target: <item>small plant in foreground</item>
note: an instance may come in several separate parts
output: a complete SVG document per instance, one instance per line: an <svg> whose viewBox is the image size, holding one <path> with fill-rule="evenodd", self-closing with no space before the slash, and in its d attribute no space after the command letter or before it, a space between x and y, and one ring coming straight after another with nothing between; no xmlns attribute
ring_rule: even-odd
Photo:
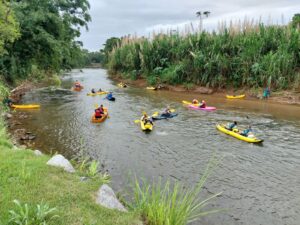
<svg viewBox="0 0 300 225"><path fill-rule="evenodd" d="M88 176L91 177L95 177L98 172L98 168L99 162L98 162L94 160L90 163L90 164L88 168Z"/></svg>
<svg viewBox="0 0 300 225"><path fill-rule="evenodd" d="M185 225L190 222L194 221L204 216L221 211L217 209L205 211L204 208L210 201L222 193L218 193L213 195L206 199L202 200L199 199L199 195L213 167L211 167L212 163L210 163L204 174L195 188L190 189L186 189L178 183L171 185L169 181L164 184L160 181L156 183L149 184L144 182L141 184L136 180L134 188L134 200L131 206L133 209L140 213L143 218L147 223L147 225Z"/></svg>
<svg viewBox="0 0 300 225"><path fill-rule="evenodd" d="M45 225L49 224L49 222L54 220L54 219L59 217L58 215L54 214L56 210L56 208L51 208L46 204L42 203L37 205L36 208L30 206L26 203L23 205L17 200L12 201L14 202L17 208L16 210L9 210L10 216L9 224L14 225Z"/></svg>

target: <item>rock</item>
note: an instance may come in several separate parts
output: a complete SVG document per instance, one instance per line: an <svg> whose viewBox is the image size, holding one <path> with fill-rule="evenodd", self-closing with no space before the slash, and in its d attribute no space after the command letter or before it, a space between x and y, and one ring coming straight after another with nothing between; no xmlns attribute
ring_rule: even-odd
<svg viewBox="0 0 300 225"><path fill-rule="evenodd" d="M28 147L25 145L21 145L20 144L19 149L24 150Z"/></svg>
<svg viewBox="0 0 300 225"><path fill-rule="evenodd" d="M212 94L213 93L213 89L204 87L199 87L195 89L195 92L197 92L201 94Z"/></svg>
<svg viewBox="0 0 300 225"><path fill-rule="evenodd" d="M27 134L22 136L21 135L20 140L26 141L24 140L34 140L36 137L36 135L29 135Z"/></svg>
<svg viewBox="0 0 300 225"><path fill-rule="evenodd" d="M47 165L55 166L56 167L60 167L64 169L64 170L68 172L73 173L75 172L75 170L69 161L63 156L59 154L54 156L47 162Z"/></svg>
<svg viewBox="0 0 300 225"><path fill-rule="evenodd" d="M34 153L36 156L42 156L43 154L41 151L37 150L35 150Z"/></svg>
<svg viewBox="0 0 300 225"><path fill-rule="evenodd" d="M13 115L9 113L5 113L5 117L6 119L10 119L14 116Z"/></svg>
<svg viewBox="0 0 300 225"><path fill-rule="evenodd" d="M105 184L101 186L97 193L96 202L98 204L99 204L104 207L111 209L115 209L120 211L127 212L127 211L124 206L120 203L116 196L114 192L108 185Z"/></svg>

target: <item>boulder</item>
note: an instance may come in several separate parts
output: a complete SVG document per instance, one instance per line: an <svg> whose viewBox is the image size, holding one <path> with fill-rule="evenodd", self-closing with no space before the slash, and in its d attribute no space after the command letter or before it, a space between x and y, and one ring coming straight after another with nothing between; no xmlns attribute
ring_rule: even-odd
<svg viewBox="0 0 300 225"><path fill-rule="evenodd" d="M5 113L5 117L6 119L10 119L14 116L13 115L9 113Z"/></svg>
<svg viewBox="0 0 300 225"><path fill-rule="evenodd" d="M43 155L41 151L37 150L35 150L34 153L36 156L42 156Z"/></svg>
<svg viewBox="0 0 300 225"><path fill-rule="evenodd" d="M59 154L54 156L47 162L47 165L55 166L56 167L60 167L64 169L64 170L68 172L73 173L75 172L75 170L69 161L63 156Z"/></svg>
<svg viewBox="0 0 300 225"><path fill-rule="evenodd" d="M127 212L127 211L124 206L120 203L116 196L114 192L108 185L105 184L101 186L97 193L96 202L98 204L104 207L111 209L115 209L120 211Z"/></svg>

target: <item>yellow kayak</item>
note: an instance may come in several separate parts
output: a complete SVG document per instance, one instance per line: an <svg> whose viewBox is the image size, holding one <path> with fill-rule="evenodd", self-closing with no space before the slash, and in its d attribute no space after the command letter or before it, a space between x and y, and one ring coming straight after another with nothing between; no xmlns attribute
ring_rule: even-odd
<svg viewBox="0 0 300 225"><path fill-rule="evenodd" d="M152 131L153 127L153 125L152 124L148 122L147 124L143 124L145 123L142 121L140 121L141 129L144 131Z"/></svg>
<svg viewBox="0 0 300 225"><path fill-rule="evenodd" d="M157 88L155 87L146 87L147 90L157 90Z"/></svg>
<svg viewBox="0 0 300 225"><path fill-rule="evenodd" d="M242 135L237 132L228 130L229 129L226 129L224 124L217 124L216 127L218 130L224 133L232 136L240 140L242 140L246 142L253 143L261 143L264 141L260 139L258 139L255 137L246 137Z"/></svg>
<svg viewBox="0 0 300 225"><path fill-rule="evenodd" d="M122 88L126 88L127 86L127 85L123 83L119 83L118 86Z"/></svg>
<svg viewBox="0 0 300 225"><path fill-rule="evenodd" d="M241 99L245 97L245 95L226 95L226 98L229 99Z"/></svg>
<svg viewBox="0 0 300 225"><path fill-rule="evenodd" d="M34 104L36 105L14 105L14 103L11 107L11 108L18 109L36 109L40 108L40 105Z"/></svg>
<svg viewBox="0 0 300 225"><path fill-rule="evenodd" d="M92 96L101 95L108 94L108 92L102 91L103 92L89 93L88 92L87 96Z"/></svg>

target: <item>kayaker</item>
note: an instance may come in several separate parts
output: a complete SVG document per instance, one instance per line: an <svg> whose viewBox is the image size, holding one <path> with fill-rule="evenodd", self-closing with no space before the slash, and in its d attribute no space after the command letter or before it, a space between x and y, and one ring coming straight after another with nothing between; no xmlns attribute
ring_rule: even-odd
<svg viewBox="0 0 300 225"><path fill-rule="evenodd" d="M8 105L6 106L11 107L13 103L13 101L8 97L3 100L3 104Z"/></svg>
<svg viewBox="0 0 300 225"><path fill-rule="evenodd" d="M152 119L148 117L147 113L144 113L142 117L141 116L141 121L144 122L145 126L148 122L149 123L153 124L152 120L150 120Z"/></svg>
<svg viewBox="0 0 300 225"><path fill-rule="evenodd" d="M247 129L243 130L240 134L243 136L248 137L249 133L253 131L252 130L251 126L248 126Z"/></svg>
<svg viewBox="0 0 300 225"><path fill-rule="evenodd" d="M270 88L268 87L267 86L264 90L263 94L263 98L269 98L270 96Z"/></svg>
<svg viewBox="0 0 300 225"><path fill-rule="evenodd" d="M227 127L226 128L231 131L237 126L237 122L235 121L232 123L228 123Z"/></svg>
<svg viewBox="0 0 300 225"><path fill-rule="evenodd" d="M77 80L76 80L74 84L76 88L80 88L81 86L80 82Z"/></svg>
<svg viewBox="0 0 300 225"><path fill-rule="evenodd" d="M92 88L91 91L91 93L95 94L96 92L94 88Z"/></svg>
<svg viewBox="0 0 300 225"><path fill-rule="evenodd" d="M110 100L111 98L112 100L113 96L112 92L109 92L106 97L106 98Z"/></svg>
<svg viewBox="0 0 300 225"><path fill-rule="evenodd" d="M102 104L100 107L95 110L95 118L102 118L103 113L104 115L104 109Z"/></svg>
<svg viewBox="0 0 300 225"><path fill-rule="evenodd" d="M193 99L192 104L199 104L199 101L197 99Z"/></svg>
<svg viewBox="0 0 300 225"><path fill-rule="evenodd" d="M170 106L167 106L167 107L163 112L161 115L161 116L168 117L170 116L172 112L171 111Z"/></svg>
<svg viewBox="0 0 300 225"><path fill-rule="evenodd" d="M98 92L102 92L102 90L103 89L99 88Z"/></svg>
<svg viewBox="0 0 300 225"><path fill-rule="evenodd" d="M203 100L202 99L201 105L198 107L202 108L206 108L206 102Z"/></svg>

